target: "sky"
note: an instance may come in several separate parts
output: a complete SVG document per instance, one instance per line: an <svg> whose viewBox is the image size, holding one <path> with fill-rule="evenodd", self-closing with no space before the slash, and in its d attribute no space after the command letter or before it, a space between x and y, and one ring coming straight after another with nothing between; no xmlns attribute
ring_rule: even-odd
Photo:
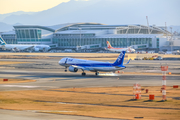
<svg viewBox="0 0 180 120"><path fill-rule="evenodd" d="M53 7L58 5L59 4L63 2L67 2L71 0L0 0L0 14L4 14L14 12L20 11L31 12L36 12L45 10Z"/></svg>

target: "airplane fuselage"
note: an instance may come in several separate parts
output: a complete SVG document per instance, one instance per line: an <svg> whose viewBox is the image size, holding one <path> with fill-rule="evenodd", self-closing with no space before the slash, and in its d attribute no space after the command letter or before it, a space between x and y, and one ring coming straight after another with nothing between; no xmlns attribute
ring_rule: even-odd
<svg viewBox="0 0 180 120"><path fill-rule="evenodd" d="M0 47L4 48L8 50L11 50L15 48L21 50L23 50L34 46L30 45L21 45L15 44L17 45L13 44L7 44Z"/></svg>
<svg viewBox="0 0 180 120"><path fill-rule="evenodd" d="M87 60L78 59L70 58L64 58L59 61L59 65L67 67L72 66L78 66L78 68L82 68L81 67L85 69L86 70L94 72L98 71L109 72L121 70L127 68L124 66L115 66L111 63L107 62L102 62Z"/></svg>
<svg viewBox="0 0 180 120"><path fill-rule="evenodd" d="M8 50L13 50L14 49L23 51L24 50L34 50L35 52L35 49L38 49L39 52L39 50L43 51L47 51L51 48L47 45L28 45L14 44L8 44L4 45L1 45L0 47Z"/></svg>
<svg viewBox="0 0 180 120"><path fill-rule="evenodd" d="M109 51L118 52L127 51L129 49L127 48L108 48Z"/></svg>

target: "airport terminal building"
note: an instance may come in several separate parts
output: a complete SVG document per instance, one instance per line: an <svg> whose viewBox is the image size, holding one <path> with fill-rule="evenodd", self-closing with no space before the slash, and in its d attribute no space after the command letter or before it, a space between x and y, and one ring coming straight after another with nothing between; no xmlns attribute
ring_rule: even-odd
<svg viewBox="0 0 180 120"><path fill-rule="evenodd" d="M167 44L167 36L171 36L171 33L166 30L165 27L149 26L139 25L108 25L97 23L66 23L68 24L62 24L53 26L49 26L27 25L22 25L14 26L14 31L0 34L6 42L10 44L46 44L52 46L50 47L55 47L58 49L76 49L78 45L79 46L90 45L97 45L93 47L96 47L102 48L106 47L106 41L109 41L113 47L125 47L132 46L136 49L159 50L159 48Z"/></svg>

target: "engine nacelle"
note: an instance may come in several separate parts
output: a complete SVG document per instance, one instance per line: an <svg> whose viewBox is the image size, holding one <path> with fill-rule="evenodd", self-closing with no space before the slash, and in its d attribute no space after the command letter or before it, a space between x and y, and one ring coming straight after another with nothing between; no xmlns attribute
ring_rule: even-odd
<svg viewBox="0 0 180 120"><path fill-rule="evenodd" d="M78 70L79 69L71 66L69 68L70 73L71 72L77 72Z"/></svg>

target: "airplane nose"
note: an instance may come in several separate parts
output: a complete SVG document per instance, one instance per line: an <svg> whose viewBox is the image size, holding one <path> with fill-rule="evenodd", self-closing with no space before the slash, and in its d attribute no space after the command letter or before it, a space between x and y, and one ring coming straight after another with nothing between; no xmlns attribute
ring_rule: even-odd
<svg viewBox="0 0 180 120"><path fill-rule="evenodd" d="M65 62L64 63L64 59L62 59L58 62L60 63L58 64L63 66Z"/></svg>
<svg viewBox="0 0 180 120"><path fill-rule="evenodd" d="M59 62L59 65L61 65L61 59Z"/></svg>

